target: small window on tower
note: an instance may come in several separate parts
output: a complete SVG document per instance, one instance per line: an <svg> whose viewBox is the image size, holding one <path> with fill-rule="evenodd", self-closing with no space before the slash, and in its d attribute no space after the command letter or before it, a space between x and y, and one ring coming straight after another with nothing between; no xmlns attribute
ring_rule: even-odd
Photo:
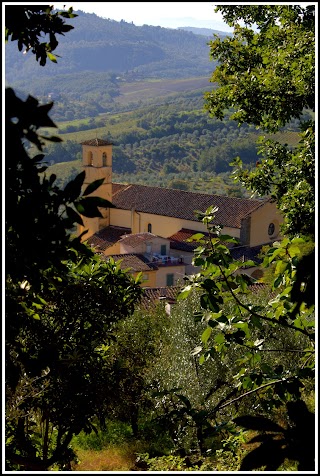
<svg viewBox="0 0 320 476"><path fill-rule="evenodd" d="M89 166L93 166L93 154L94 153L90 152L88 154L88 164Z"/></svg>
<svg viewBox="0 0 320 476"><path fill-rule="evenodd" d="M102 157L103 167L106 167L107 165L107 156L105 152L102 154Z"/></svg>
<svg viewBox="0 0 320 476"><path fill-rule="evenodd" d="M152 233L152 225L150 222L148 225L148 233Z"/></svg>

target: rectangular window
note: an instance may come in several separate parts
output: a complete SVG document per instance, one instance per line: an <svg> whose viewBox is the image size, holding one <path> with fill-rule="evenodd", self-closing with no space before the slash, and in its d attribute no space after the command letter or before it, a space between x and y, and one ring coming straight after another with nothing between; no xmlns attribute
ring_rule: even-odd
<svg viewBox="0 0 320 476"><path fill-rule="evenodd" d="M167 274L166 277L166 286L173 286L174 282L174 274Z"/></svg>
<svg viewBox="0 0 320 476"><path fill-rule="evenodd" d="M148 281L149 277L149 275L147 274L143 274L142 280L144 281Z"/></svg>
<svg viewBox="0 0 320 476"><path fill-rule="evenodd" d="M161 255L166 255L166 245L161 245Z"/></svg>

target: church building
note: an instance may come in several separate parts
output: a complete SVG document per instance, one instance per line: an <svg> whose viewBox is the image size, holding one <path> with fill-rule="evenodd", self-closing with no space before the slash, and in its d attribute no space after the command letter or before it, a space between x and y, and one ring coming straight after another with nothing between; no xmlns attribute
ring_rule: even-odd
<svg viewBox="0 0 320 476"><path fill-rule="evenodd" d="M222 226L222 233L230 235L238 239L238 243L231 250L235 259L245 261L252 258L258 266L243 271L254 277L261 277L258 254L262 246L280 239L280 226L282 218L275 204L268 199L247 199L207 194L141 185L112 183L112 143L98 138L82 142L82 154L83 166L86 173L84 188L94 180L105 178L103 184L93 193L108 200L113 204L113 208L101 209L102 218L83 218L84 226L79 226L79 233L88 230L83 239L93 246L97 252L106 258L112 256L123 260L123 268L131 267L133 275L142 272L144 287L159 287L175 285L186 274L191 274L196 271L191 262L196 244L185 241L197 232L206 233L204 225L196 217L196 211L204 212L211 205L218 207L213 223Z"/></svg>

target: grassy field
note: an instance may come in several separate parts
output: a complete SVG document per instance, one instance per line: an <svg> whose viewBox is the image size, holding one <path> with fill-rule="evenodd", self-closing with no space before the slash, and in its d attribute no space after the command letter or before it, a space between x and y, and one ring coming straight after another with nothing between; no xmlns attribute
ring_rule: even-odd
<svg viewBox="0 0 320 476"><path fill-rule="evenodd" d="M134 448L126 446L119 447L109 447L101 450L81 449L77 450L78 463L73 465L72 471L131 471L135 463L136 456L135 458Z"/></svg>
<svg viewBox="0 0 320 476"><path fill-rule="evenodd" d="M169 97L178 93L183 93L205 89L209 91L213 89L213 85L209 82L209 78L199 77L200 78L195 78L179 80L173 80L167 79L161 80L145 81L121 84L120 89L120 95L115 98L115 102L123 105L131 102L145 101L149 99L162 98L167 96Z"/></svg>

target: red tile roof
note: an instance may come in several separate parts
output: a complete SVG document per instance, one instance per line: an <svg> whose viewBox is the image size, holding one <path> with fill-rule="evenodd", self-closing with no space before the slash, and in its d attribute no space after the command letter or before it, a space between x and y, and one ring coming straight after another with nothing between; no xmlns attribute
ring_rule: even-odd
<svg viewBox="0 0 320 476"><path fill-rule="evenodd" d="M262 200L256 200L231 197L196 193L174 189L170 189L140 185L135 184L119 186L119 184L113 184L113 196L112 201L116 208L128 210L134 208L137 212L141 212L189 220L198 222L198 220L195 215L196 211L204 212L209 206L213 205L218 207L215 219L213 223L227 227L237 228L241 228L241 219L254 210L262 205Z"/></svg>
<svg viewBox="0 0 320 476"><path fill-rule="evenodd" d="M155 238L157 238L157 236L151 233L145 232L143 233L139 233L123 236L120 240L120 242L133 248L137 247L138 246L142 243L147 242Z"/></svg>
<svg viewBox="0 0 320 476"><path fill-rule="evenodd" d="M147 308L153 307L163 299L169 302L173 302L176 300L177 296L181 289L181 287L175 286L168 287L148 288L143 288L143 292L142 297L140 302L140 306L149 309Z"/></svg>
<svg viewBox="0 0 320 476"><path fill-rule="evenodd" d="M151 271L157 270L159 268L155 264L150 262L144 255L140 254L121 254L117 255L111 255L115 262L121 260L120 268L124 270L130 268L130 271L134 272ZM109 256L104 258L107 260L111 257Z"/></svg>
<svg viewBox="0 0 320 476"><path fill-rule="evenodd" d="M109 141L96 138L97 139L92 139L82 142L81 141L81 145L98 146L102 146L113 145L113 143L109 142Z"/></svg>
<svg viewBox="0 0 320 476"><path fill-rule="evenodd" d="M183 287L175 286L170 287L154 288L143 288L143 292L141 300L139 306L148 309L156 306L162 299L166 302L175 302L179 293ZM270 297L276 294L272 292L269 286L263 283L257 282L248 286L249 291L253 293L253 294L257 294L262 291L267 291Z"/></svg>
<svg viewBox="0 0 320 476"><path fill-rule="evenodd" d="M170 247L171 249L175 249L187 252L193 252L195 248L199 247L199 243L195 242L196 241L190 242L185 241L197 233L199 233L199 231L191 230L183 228L181 230L169 237L168 238L170 241ZM208 233L204 232L200 232L202 233L206 236L208 236Z"/></svg>
<svg viewBox="0 0 320 476"><path fill-rule="evenodd" d="M109 226L104 228L90 237L86 242L97 250L95 251L103 251L117 242L123 236L132 232L130 228L111 226Z"/></svg>

